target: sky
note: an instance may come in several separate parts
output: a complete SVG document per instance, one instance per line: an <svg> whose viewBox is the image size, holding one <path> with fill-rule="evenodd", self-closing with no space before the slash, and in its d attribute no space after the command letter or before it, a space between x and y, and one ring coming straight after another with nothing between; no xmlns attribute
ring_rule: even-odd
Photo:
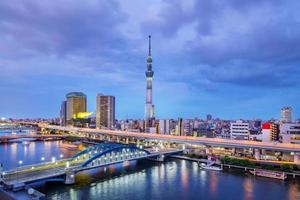
<svg viewBox="0 0 300 200"><path fill-rule="evenodd" d="M148 41L148 35L152 34L152 50L154 75L153 96L156 118L203 118L208 114L224 119L262 119L279 118L281 106L292 106L294 119L300 117L300 1L296 0L210 0L151 0L42 0L0 0L0 116L17 118L58 117L61 103L68 92L79 91L84 92L88 98L88 111L96 111L95 101L97 92L116 96L116 115L118 119L144 117L146 84L145 76Z"/></svg>

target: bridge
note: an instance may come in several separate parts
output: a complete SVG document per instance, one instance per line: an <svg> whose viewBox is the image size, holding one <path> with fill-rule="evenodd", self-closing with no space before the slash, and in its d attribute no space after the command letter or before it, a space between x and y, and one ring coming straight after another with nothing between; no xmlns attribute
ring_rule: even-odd
<svg viewBox="0 0 300 200"><path fill-rule="evenodd" d="M45 135L37 134L15 134L17 135L0 136L0 143L3 142L8 142L12 140L21 139L33 139L38 140L55 139L62 139L67 137L68 135L49 134Z"/></svg>
<svg viewBox="0 0 300 200"><path fill-rule="evenodd" d="M182 150L174 149L164 149L148 150L140 148L136 146L116 143L101 143L85 149L69 159L66 159L44 163L24 166L17 169L2 172L1 180L5 187L15 189L24 188L26 184L41 181L62 181L66 184L73 184L75 181L75 176L78 172L114 164L121 163L127 161L143 159L152 159L158 161L163 161L165 156L182 152Z"/></svg>

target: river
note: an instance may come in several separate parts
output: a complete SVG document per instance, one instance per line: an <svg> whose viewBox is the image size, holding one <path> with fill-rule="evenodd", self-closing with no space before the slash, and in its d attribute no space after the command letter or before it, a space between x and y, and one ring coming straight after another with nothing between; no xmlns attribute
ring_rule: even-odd
<svg viewBox="0 0 300 200"><path fill-rule="evenodd" d="M180 199L189 200L198 199L213 200L218 199L227 200L246 200L259 199L269 200L300 199L300 182L291 180L283 181L251 176L234 170L227 172L206 171L199 168L196 163L183 160L170 159L163 163L155 163L150 161L128 162L77 174L76 179L76 184L69 186L59 183L49 183L36 187L46 195L46 199L60 200L96 200L100 199L111 200L127 199L130 200L164 200L171 199L175 200ZM71 149L61 141L51 141L43 142L32 142L28 145L18 143L0 144L0 163L3 163L5 169L10 169L18 167L18 161L22 159L23 165L40 162L43 156L47 162L53 157L59 158L61 154L65 158L70 157L81 149Z"/></svg>

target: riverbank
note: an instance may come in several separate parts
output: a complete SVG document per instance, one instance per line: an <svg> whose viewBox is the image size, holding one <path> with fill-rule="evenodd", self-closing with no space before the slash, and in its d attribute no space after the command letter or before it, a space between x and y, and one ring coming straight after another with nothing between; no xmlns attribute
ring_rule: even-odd
<svg viewBox="0 0 300 200"><path fill-rule="evenodd" d="M224 158L220 160L215 162L214 165L216 165L220 167L224 170L225 168L230 169L234 169L245 170L243 171L247 172L250 170L262 170L276 172L281 173L283 172L294 179L297 178L295 177L300 178L300 171L292 171L288 170L291 168L286 169L284 166L283 170L274 170L277 168L273 168L261 167L265 165L263 165L258 167L253 163L250 161L242 159L234 159ZM197 158L186 156L182 156L174 155L169 157L171 157L171 158L187 160L188 161L197 162L199 166L199 163L211 163L212 161L207 159L201 158Z"/></svg>

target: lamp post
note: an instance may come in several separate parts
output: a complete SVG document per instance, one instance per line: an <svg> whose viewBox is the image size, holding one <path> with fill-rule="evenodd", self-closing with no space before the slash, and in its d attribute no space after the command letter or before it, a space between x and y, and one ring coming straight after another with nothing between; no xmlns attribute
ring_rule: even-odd
<svg viewBox="0 0 300 200"><path fill-rule="evenodd" d="M20 168L23 163L22 159L21 161L20 159L18 163L17 174L17 179L19 182L19 174Z"/></svg>

